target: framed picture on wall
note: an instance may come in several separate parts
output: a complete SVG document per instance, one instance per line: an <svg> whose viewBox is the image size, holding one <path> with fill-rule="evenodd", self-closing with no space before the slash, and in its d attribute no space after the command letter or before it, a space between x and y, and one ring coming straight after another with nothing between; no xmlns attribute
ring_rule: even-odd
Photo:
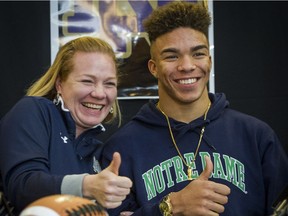
<svg viewBox="0 0 288 216"><path fill-rule="evenodd" d="M150 45L148 37L143 28L142 21L156 8L172 1L173 0L143 0L139 1L133 0L83 0L79 1L67 0L54 0L50 2L51 14L51 62L53 61L60 46L72 39L82 36L87 35L98 37L108 42L113 48L119 63L119 74L118 99L145 99L158 97L157 90L158 92L157 81L150 73L147 66L147 63L150 57L149 48ZM211 1L203 0L187 0L187 2L204 4L209 9L212 17L212 5ZM214 92L214 69L212 68L209 85L210 91ZM213 26L211 27L209 38L211 45L211 55L213 59Z"/></svg>

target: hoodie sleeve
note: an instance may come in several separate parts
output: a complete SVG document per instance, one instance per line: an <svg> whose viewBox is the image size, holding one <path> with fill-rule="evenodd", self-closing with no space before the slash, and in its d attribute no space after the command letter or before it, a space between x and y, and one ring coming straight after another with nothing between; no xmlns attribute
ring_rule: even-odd
<svg viewBox="0 0 288 216"><path fill-rule="evenodd" d="M267 204L268 213L271 214L273 213L271 206L275 203L276 199L281 193L288 185L288 160L287 155L283 149L283 147L275 133L271 130L267 130L264 134L263 138L262 143L264 143L263 148L259 148L262 156L262 167L264 183L267 190L266 202Z"/></svg>

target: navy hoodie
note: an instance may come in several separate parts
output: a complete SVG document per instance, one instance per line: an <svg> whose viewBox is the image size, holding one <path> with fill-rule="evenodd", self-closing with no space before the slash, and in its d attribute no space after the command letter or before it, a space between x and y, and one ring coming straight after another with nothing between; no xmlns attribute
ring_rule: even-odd
<svg viewBox="0 0 288 216"><path fill-rule="evenodd" d="M212 105L205 120L201 117L187 124L170 119L172 130L177 144L186 161L192 161L198 143L201 127L207 125L196 160L192 165L194 169L193 177L197 178L205 167L205 155L210 156L214 166L213 172L209 180L227 185L231 190L223 215L228 216L264 216L273 213L272 204L288 182L288 165L287 156L273 130L265 123L251 116L236 111L229 108L229 104L224 94L213 94L209 94ZM172 143L165 117L156 107L157 101L152 100L142 107L135 117L111 137L104 146L103 159L103 166L109 166L113 152L117 151L121 153L122 161L119 175L128 176L133 182L132 192L119 208L109 210L110 216L117 215L122 211L134 211L134 215L161 215L158 205L161 199L169 193L181 190L190 182L187 178L186 172L187 168L183 163Z"/></svg>
<svg viewBox="0 0 288 216"><path fill-rule="evenodd" d="M57 106L51 101L42 97L35 97L27 96L22 99L5 115L1 121L0 130L0 167L3 185L5 194L12 203L15 208L17 214L27 205L39 198L54 194L60 194L62 181L65 175L70 175L88 173L95 174L95 160L99 159L103 144L95 138L103 130L100 126L85 132L75 139L75 124L69 111L63 111L61 108L61 103Z"/></svg>

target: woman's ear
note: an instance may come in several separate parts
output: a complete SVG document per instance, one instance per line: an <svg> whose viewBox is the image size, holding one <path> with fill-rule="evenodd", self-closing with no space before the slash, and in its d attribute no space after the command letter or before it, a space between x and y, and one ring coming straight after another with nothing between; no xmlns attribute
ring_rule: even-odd
<svg viewBox="0 0 288 216"><path fill-rule="evenodd" d="M55 83L55 87L57 91L57 93L60 93L61 95L62 86L61 85L61 81L59 77L58 76Z"/></svg>
<svg viewBox="0 0 288 216"><path fill-rule="evenodd" d="M148 68L151 74L157 79L158 79L158 75L156 65L154 60L150 59L148 62Z"/></svg>

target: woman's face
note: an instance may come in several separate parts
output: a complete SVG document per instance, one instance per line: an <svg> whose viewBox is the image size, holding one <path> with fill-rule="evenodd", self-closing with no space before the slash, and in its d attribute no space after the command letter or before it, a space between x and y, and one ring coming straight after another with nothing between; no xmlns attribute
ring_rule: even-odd
<svg viewBox="0 0 288 216"><path fill-rule="evenodd" d="M113 58L107 54L95 52L91 53L81 52L76 52L73 58L73 69L70 73L65 81L58 79L56 85L57 92L60 93L63 99L65 108L69 110L76 124L76 134L77 136L86 130L100 123L105 119L117 96L117 86L116 67Z"/></svg>

